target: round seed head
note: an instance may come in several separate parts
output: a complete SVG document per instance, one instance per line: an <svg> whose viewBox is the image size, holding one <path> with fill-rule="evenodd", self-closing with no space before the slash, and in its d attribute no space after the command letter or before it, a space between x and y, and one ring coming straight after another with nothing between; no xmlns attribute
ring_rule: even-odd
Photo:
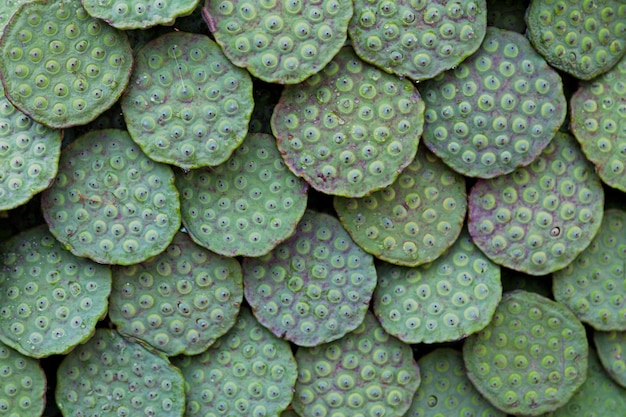
<svg viewBox="0 0 626 417"><path fill-rule="evenodd" d="M582 80L589 80L612 68L626 53L626 4L621 0L555 0L532 0L526 13L527 35L530 41L539 53L554 67Z"/></svg>
<svg viewBox="0 0 626 417"><path fill-rule="evenodd" d="M313 346L334 340L355 329L362 322L376 284L376 272L372 257L355 244L336 218L329 215L308 210L299 223L293 236L283 242L266 255L255 258L244 258L242 264L245 296L259 322L271 330L276 336L287 339L300 346Z"/></svg>
<svg viewBox="0 0 626 417"><path fill-rule="evenodd" d="M37 358L66 353L92 336L97 322L106 315L109 295L111 291L111 272L108 266L98 264L88 259L80 258L67 251L50 233L45 224L23 232L2 243L0 247L0 288L2 299L0 306L0 340L25 355Z"/></svg>
<svg viewBox="0 0 626 417"><path fill-rule="evenodd" d="M105 23L88 15L78 0L56 0L54 1L33 1L22 5L8 23L0 40L0 55L7 58L0 61L0 76L7 96L16 107L39 122L55 128L61 128L88 123L114 104L127 86L133 63L133 55L126 34L111 27Z"/></svg>
<svg viewBox="0 0 626 417"><path fill-rule="evenodd" d="M7 417L40 417L44 411L46 400L46 377L42 368L37 360L21 354L0 341L0 388L0 414Z"/></svg>
<svg viewBox="0 0 626 417"><path fill-rule="evenodd" d="M237 66L245 68L254 76L266 82L284 84L296 84L323 69L339 51L347 38L347 27L353 12L353 3L349 0L323 0L311 1L281 0L247 1L224 0L219 2L207 0L203 9L203 14L211 32L227 57Z"/></svg>
<svg viewBox="0 0 626 417"><path fill-rule="evenodd" d="M588 246L599 230L603 214L604 192L600 181L593 168L583 155L578 144L571 135L559 132L536 160L526 167L520 168L509 174L486 180L478 180L469 193L468 229L476 245L491 259L502 266L532 275L545 275L565 267Z"/></svg>
<svg viewBox="0 0 626 417"><path fill-rule="evenodd" d="M517 32L523 34L526 30L526 24L524 17L527 8L531 0L486 0L487 14L487 26L494 26L503 29Z"/></svg>
<svg viewBox="0 0 626 417"><path fill-rule="evenodd" d="M292 407L301 417L330 416L377 416L400 417L404 415L409 407L421 380L419 367L415 361L410 347L387 334L371 313L367 313L362 324L354 330L338 340L315 347L299 348L296 353L296 361L298 365L298 375Z"/></svg>
<svg viewBox="0 0 626 417"><path fill-rule="evenodd" d="M626 331L593 331L593 339L599 358L604 369L613 380L622 387L626 388L626 354Z"/></svg>
<svg viewBox="0 0 626 417"><path fill-rule="evenodd" d="M115 330L100 328L88 342L79 346L64 357L57 371L57 383L55 398L59 410L66 416L104 417L145 415L146 416L183 416L185 401L182 373L177 368L171 365L167 358L148 349L140 343L122 338Z"/></svg>
<svg viewBox="0 0 626 417"><path fill-rule="evenodd" d="M171 25L178 16L183 16L191 14L201 0L148 0L138 1L116 0L81 0L84 8L92 16L101 19L105 21L112 26L119 29L143 29L158 25Z"/></svg>
<svg viewBox="0 0 626 417"><path fill-rule="evenodd" d="M171 167L149 159L131 139L126 131L111 129L89 131L65 148L61 156L58 173L54 184L42 194L42 206L44 217L53 235L76 255L88 257L100 263L126 265L141 262L162 252L172 240L180 225L180 206L179 195L174 185L174 175Z"/></svg>
<svg viewBox="0 0 626 417"><path fill-rule="evenodd" d="M425 121L423 139L426 146L454 170L469 177L490 178L511 172L518 167L527 165L537 157L554 136L565 118L567 103L563 92L561 78L532 47L526 38L521 34L489 26L484 41L478 51L455 68L421 84L420 91L426 103Z"/></svg>
<svg viewBox="0 0 626 417"><path fill-rule="evenodd" d="M555 300L570 308L579 319L597 330L626 330L626 297L623 290L626 280L626 272L624 268L626 237L626 211L618 209L605 210L599 231L587 248L583 251L566 267L553 273L553 289Z"/></svg>
<svg viewBox="0 0 626 417"><path fill-rule="evenodd" d="M624 127L626 123L626 55L617 65L607 72L588 82L581 82L578 89L570 100L571 117L570 128L572 133L580 143L583 151L588 159L596 166L598 175L607 185L626 192L626 176L625 172L626 160L626 131Z"/></svg>
<svg viewBox="0 0 626 417"><path fill-rule="evenodd" d="M485 35L487 20L486 0L465 0L450 2L443 0L429 1L355 0L355 11L348 29L348 33L357 54L364 60L388 72L408 77L416 81L428 79L459 64L478 49Z"/></svg>
<svg viewBox="0 0 626 417"><path fill-rule="evenodd" d="M406 343L432 343L459 340L482 329L488 325L501 298L502 290L500 279L500 267L489 260L473 243L468 233L464 231L453 246L433 262L416 267L406 267L383 263L377 264L378 283L374 295L374 312L386 331Z"/></svg>
<svg viewBox="0 0 626 417"><path fill-rule="evenodd" d="M253 108L252 83L250 76L245 70L236 67L224 57L218 45L205 35L171 31L145 44L136 52L136 63L129 88L125 92L121 104L130 135L151 159L181 167L186 170L206 166L215 166L225 161L244 139Z"/></svg>
<svg viewBox="0 0 626 417"><path fill-rule="evenodd" d="M244 142L224 164L211 168L192 170L186 173L177 172L176 185L181 195L182 221L192 238L199 244L217 253L227 256L245 256L252 257L264 255L294 233L297 224L304 214L307 204L308 183L296 176L286 167L276 146L275 139L268 134L248 134Z"/></svg>
<svg viewBox="0 0 626 417"><path fill-rule="evenodd" d="M187 400L186 411L187 416L275 416L288 407L292 400L297 374L297 366L288 342L279 339L257 322L248 307L242 307L235 326L204 353L194 356L181 356L174 358L174 362L181 370L186 381L185 390Z"/></svg>
<svg viewBox="0 0 626 417"><path fill-rule="evenodd" d="M492 406L476 389L467 377L461 352L447 347L439 347L417 361L421 375L421 382L410 407L404 417L471 416L496 417L507 417L505 413Z"/></svg>
<svg viewBox="0 0 626 417"><path fill-rule="evenodd" d="M297 175L302 177L314 188L323 193L348 197L361 197L392 184L399 174L415 157L423 125L424 103L412 82L386 73L360 60L350 47L345 47L322 71L296 86L286 86L280 99L274 110L271 121L272 130L277 139L278 147L289 168Z"/></svg>
<svg viewBox="0 0 626 417"><path fill-rule="evenodd" d="M468 377L481 394L498 409L511 414L529 416L535 416L552 411L566 404L587 377L588 344L584 327L566 307L538 294L521 290L505 293L497 308L491 323L481 331L467 338L463 346L463 355Z"/></svg>
<svg viewBox="0 0 626 417"><path fill-rule="evenodd" d="M164 252L143 262L129 266L117 266L113 268L113 285L109 306L109 317L120 333L143 341L169 356L181 354L191 355L203 352L234 325L243 297L242 272L239 262L235 259L217 255L195 244L185 232L178 232L171 243Z"/></svg>
<svg viewBox="0 0 626 417"><path fill-rule="evenodd" d="M452 170L426 148L422 146L413 161L403 171L393 184L368 196L350 199L336 196L334 200L334 207L342 224L357 244L367 252L385 261L398 265L415 266L434 261L438 257L458 238L465 218L467 207L467 195L464 177Z"/></svg>

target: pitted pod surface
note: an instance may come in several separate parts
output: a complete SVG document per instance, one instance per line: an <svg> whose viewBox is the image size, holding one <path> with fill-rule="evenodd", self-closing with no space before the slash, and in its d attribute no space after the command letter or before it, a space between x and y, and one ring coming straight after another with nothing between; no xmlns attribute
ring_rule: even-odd
<svg viewBox="0 0 626 417"><path fill-rule="evenodd" d="M125 0L82 0L83 7L92 16L103 20L112 26L121 29L145 29L157 25L169 25L173 24L177 17L191 14L201 0L135 0L131 1Z"/></svg>
<svg viewBox="0 0 626 417"><path fill-rule="evenodd" d="M594 331L593 336L593 340L602 366L614 381L622 387L626 389L626 331Z"/></svg>
<svg viewBox="0 0 626 417"><path fill-rule="evenodd" d="M40 417L44 411L46 400L46 389L47 383L44 371L37 360L19 353L0 341L0 388L0 413L5 417Z"/></svg>

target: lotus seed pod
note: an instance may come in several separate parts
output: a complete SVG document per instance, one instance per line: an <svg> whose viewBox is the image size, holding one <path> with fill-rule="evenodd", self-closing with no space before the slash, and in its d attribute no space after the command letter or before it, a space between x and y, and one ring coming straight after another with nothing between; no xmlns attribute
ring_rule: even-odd
<svg viewBox="0 0 626 417"><path fill-rule="evenodd" d="M2 34L6 25L10 19L20 6L25 3L32 1L33 0L0 0L0 34Z"/></svg>
<svg viewBox="0 0 626 417"><path fill-rule="evenodd" d="M500 280L500 267L489 260L473 243L467 231L463 231L453 246L433 262L416 267L406 267L383 263L377 264L378 283L374 295L374 312L386 331L406 343L432 343L459 340L482 329L489 324L502 295L502 286Z"/></svg>
<svg viewBox="0 0 626 417"><path fill-rule="evenodd" d="M357 244L377 258L397 265L416 266L433 261L455 242L461 232L467 209L467 197L465 179L447 166L423 145L418 151L416 158L403 171L395 182L389 186L368 196L350 199L336 196L334 200L334 207L342 224Z"/></svg>
<svg viewBox="0 0 626 417"><path fill-rule="evenodd" d="M50 233L46 225L41 225L16 235L0 245L0 293L3 297L0 306L0 341L25 355L36 358L66 353L92 336L97 322L106 316L109 295L111 291L111 271L109 267L95 263L91 260L77 257L65 249Z"/></svg>
<svg viewBox="0 0 626 417"><path fill-rule="evenodd" d="M622 387L626 388L626 355L623 354L626 352L626 331L593 331L593 339L599 358L604 369L616 383Z"/></svg>
<svg viewBox="0 0 626 417"><path fill-rule="evenodd" d="M406 413L420 383L420 369L415 361L410 347L386 333L371 313L367 313L362 324L354 330L338 340L315 347L301 347L296 352L296 361L298 365L298 376L293 403L294 410L302 417L314 417L318 416L339 417L344 416L361 417L372 416L401 417Z"/></svg>
<svg viewBox="0 0 626 417"><path fill-rule="evenodd" d="M505 413L492 406L474 387L467 377L461 352L451 348L441 347L422 357L417 361L421 375L421 382L410 407L404 417L462 417L471 416L494 417L507 417Z"/></svg>
<svg viewBox="0 0 626 417"><path fill-rule="evenodd" d="M266 255L255 258L244 258L242 264L244 279L244 295L259 322L268 328L277 336L288 340L300 346L314 346L340 338L360 325L365 315L377 281L373 258L354 243L337 219L327 214L307 210L298 225L295 234L280 244Z"/></svg>
<svg viewBox="0 0 626 417"><path fill-rule="evenodd" d="M421 84L420 91L426 103L425 121L423 139L426 146L454 170L469 177L491 178L512 172L515 168L530 164L548 144L564 121L567 105L563 92L561 78L532 47L526 38L521 34L489 26L484 41L478 51L455 68Z"/></svg>
<svg viewBox="0 0 626 417"><path fill-rule="evenodd" d="M46 376L40 364L36 359L23 355L4 344L0 342L0 395L0 414L4 417L41 417L44 410L46 401Z"/></svg>
<svg viewBox="0 0 626 417"><path fill-rule="evenodd" d="M181 224L179 195L174 185L174 175L171 167L149 159L131 139L126 131L113 129L91 131L76 140L65 148L61 156L58 173L54 184L42 193L42 208L45 219L52 233L60 242L77 256L88 257L100 263L126 265L141 262L162 252L170 243Z"/></svg>
<svg viewBox="0 0 626 417"><path fill-rule="evenodd" d="M61 131L52 129L34 121L28 116L15 108L4 94L3 88L0 83L0 211L11 209L27 203L34 195L45 189L50 185L57 173L61 147Z"/></svg>
<svg viewBox="0 0 626 417"><path fill-rule="evenodd" d="M310 0L298 1L292 0L238 1L231 0L215 1L206 0L203 10L203 14L211 32L229 60L239 67L245 68L254 76L266 82L284 84L297 84L323 69L340 50L347 38L347 28L353 12L353 3L349 0Z"/></svg>
<svg viewBox="0 0 626 417"><path fill-rule="evenodd" d="M360 60L350 47L346 47L319 73L297 86L286 86L272 116L271 126L281 152L289 168L297 175L302 177L314 188L323 193L348 197L361 197L392 184L404 168L411 163L416 154L423 125L424 103L412 82L384 72Z"/></svg>
<svg viewBox="0 0 626 417"><path fill-rule="evenodd" d="M115 0L81 0L84 8L92 16L105 21L112 26L118 29L143 29L158 25L172 25L177 17L191 14L201 0L153 0L137 1Z"/></svg>
<svg viewBox="0 0 626 417"><path fill-rule="evenodd" d="M485 36L487 24L487 10L485 0L462 0L451 2L444 0L427 1L387 0L356 0L354 6L355 11L348 28L348 32L357 55L362 59L390 73L408 77L416 81L429 79L446 70L453 68L478 49Z"/></svg>
<svg viewBox="0 0 626 417"><path fill-rule="evenodd" d="M487 25L524 34L526 30L526 23L524 18L526 10L531 0L486 0L487 14Z"/></svg>
<svg viewBox="0 0 626 417"><path fill-rule="evenodd" d="M0 40L0 55L9 58L0 60L0 76L7 98L19 109L38 122L54 128L61 128L88 123L114 104L128 84L133 62L133 55L126 34L88 15L78 0L57 0L53 1L34 1L23 4L9 21Z"/></svg>
<svg viewBox="0 0 626 417"><path fill-rule="evenodd" d="M295 176L284 164L273 137L261 133L248 135L244 142L224 164L211 168L193 170L186 173L178 172L176 176L176 185L181 194L182 221L194 241L212 251L225 256L242 256L254 257L264 255L293 234L306 209L308 185L305 181Z"/></svg>
<svg viewBox="0 0 626 417"><path fill-rule="evenodd" d="M187 170L200 167L218 165L225 161L244 139L253 108L252 83L250 76L245 70L235 67L222 53L218 45L205 35L171 31L145 44L136 52L136 63L130 85L122 97L121 104L130 135L141 147L148 156L156 161L171 164Z"/></svg>
<svg viewBox="0 0 626 417"><path fill-rule="evenodd" d="M505 293L497 308L491 323L481 331L468 337L463 346L463 355L468 377L481 394L497 408L510 414L529 416L535 416L552 411L566 404L587 378L588 343L584 327L566 307L538 294L521 290Z"/></svg>
<svg viewBox="0 0 626 417"><path fill-rule="evenodd" d="M185 379L186 409L185 417L225 416L231 417L266 416L277 416L288 407L292 400L297 374L297 366L288 342L279 339L257 322L248 307L242 307L236 325L204 353L194 356L180 356L173 359L174 363L181 369Z"/></svg>
<svg viewBox="0 0 626 417"><path fill-rule="evenodd" d="M101 417L136 416L183 417L185 402L182 373L165 358L135 341L123 339L114 329L97 329L95 334L89 341L75 349L64 357L57 370L57 382L55 398L59 410L66 416Z"/></svg>
<svg viewBox="0 0 626 417"><path fill-rule="evenodd" d="M588 82L582 82L570 101L570 106L572 115L570 125L571 131L581 145L583 151L588 159L596 166L598 175L607 185L626 192L626 177L625 172L626 156L623 150L626 149L626 87L626 55L617 65L607 72Z"/></svg>
<svg viewBox="0 0 626 417"><path fill-rule="evenodd" d="M468 229L476 245L493 261L505 267L532 275L545 275L565 267L589 245L599 230L603 215L604 192L601 183L592 166L585 158L578 144L571 135L559 132L533 163L526 167L520 168L509 174L486 180L478 180L469 193Z"/></svg>
<svg viewBox="0 0 626 417"><path fill-rule="evenodd" d="M574 261L564 268L553 273L553 289L555 300L570 308L581 321L598 330L606 331L613 330L626 331L626 297L623 290L626 280L626 273L624 269L626 240L626 211L618 209L610 209L605 211L599 231L588 247L578 255Z"/></svg>
<svg viewBox="0 0 626 417"><path fill-rule="evenodd" d="M546 413L544 417L612 416L621 416L626 415L626 390L615 383L603 368L596 352L591 348L589 352L588 371L588 375L586 380L580 388L568 402L562 407L550 413Z"/></svg>
<svg viewBox="0 0 626 417"><path fill-rule="evenodd" d="M626 53L626 3L621 0L532 0L526 13L527 35L530 41L537 50L553 67L570 74L579 79L589 80L605 72L615 65Z"/></svg>

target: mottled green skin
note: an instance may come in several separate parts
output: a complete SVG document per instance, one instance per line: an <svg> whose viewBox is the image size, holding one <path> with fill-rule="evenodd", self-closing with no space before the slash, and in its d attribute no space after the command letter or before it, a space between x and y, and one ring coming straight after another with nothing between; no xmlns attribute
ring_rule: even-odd
<svg viewBox="0 0 626 417"><path fill-rule="evenodd" d="M65 356L57 369L57 384L55 394L56 404L64 416L104 417L133 416L140 415L170 417L183 417L185 404L184 381L180 370L172 365L166 357L158 354L137 341L124 339L115 330L99 328L91 339Z"/></svg>
<svg viewBox="0 0 626 417"><path fill-rule="evenodd" d="M141 1L115 0L81 0L84 8L91 16L101 19L105 21L112 26L119 29L143 29L158 25L171 25L177 17L191 14L196 7L200 2L200 0L145 0Z"/></svg>
<svg viewBox="0 0 626 417"><path fill-rule="evenodd" d="M0 55L8 58L0 60L0 77L7 96L16 107L38 122L54 128L63 128L88 123L114 104L128 85L133 63L133 54L126 34L88 15L78 0L31 1L21 6L6 26L0 41Z"/></svg>
<svg viewBox="0 0 626 417"><path fill-rule="evenodd" d="M47 383L46 376L39 362L14 350L0 341L0 387L0 414L4 417L41 417L46 403L46 393Z"/></svg>
<svg viewBox="0 0 626 417"><path fill-rule="evenodd" d="M3 32L5 27L9 20L21 5L28 2L33 0L0 0L0 34Z"/></svg>
<svg viewBox="0 0 626 417"><path fill-rule="evenodd" d="M108 298L111 291L111 269L107 266L98 264L88 259L77 257L65 249L50 233L44 224L22 232L0 244L0 293L2 297L0 304L0 341L30 357L41 358L56 354L65 354L92 336L98 321L105 317L108 305Z"/></svg>
<svg viewBox="0 0 626 417"><path fill-rule="evenodd" d="M406 413L421 381L420 371L409 346L387 334L372 314L368 313L361 325L338 340L315 347L303 347L298 349L295 355L299 370L293 403L294 410L302 417L315 417L321 415L336 417L344 416L359 417L382 415L386 417L401 417Z"/></svg>
<svg viewBox="0 0 626 417"><path fill-rule="evenodd" d="M529 416L536 416L552 411L566 404L586 379L589 349L584 327L566 307L538 294L521 290L517 290L504 294L491 323L481 331L467 338L463 346L463 357L469 379L483 396L497 408L510 414Z"/></svg>
<svg viewBox="0 0 626 417"><path fill-rule="evenodd" d="M277 416L288 407L292 400L297 376L297 365L288 342L279 339L255 320L248 307L242 307L235 326L204 353L194 356L180 356L173 359L174 364L180 368L185 379L186 409L185 417L222 416L226 417Z"/></svg>
<svg viewBox="0 0 626 417"><path fill-rule="evenodd" d="M626 389L626 355L623 354L626 350L626 331L593 331L593 339L599 358L604 369L613 380L622 387Z"/></svg>
<svg viewBox="0 0 626 417"><path fill-rule="evenodd" d="M626 3L621 0L532 0L526 12L527 36L538 52L554 67L583 80L590 80L605 72L615 65L626 54Z"/></svg>

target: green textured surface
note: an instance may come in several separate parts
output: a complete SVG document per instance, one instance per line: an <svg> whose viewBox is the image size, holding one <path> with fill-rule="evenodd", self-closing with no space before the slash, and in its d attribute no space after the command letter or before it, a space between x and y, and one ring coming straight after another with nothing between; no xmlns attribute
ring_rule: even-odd
<svg viewBox="0 0 626 417"><path fill-rule="evenodd" d="M4 417L40 417L45 407L47 382L45 373L37 360L23 355L0 342L0 388L0 414Z"/></svg>
<svg viewBox="0 0 626 417"><path fill-rule="evenodd" d="M626 155L626 55L617 65L607 72L588 82L580 83L579 87L570 100L571 117L570 128L572 133L580 143L583 151L588 159L597 167L597 172L601 179L607 184L622 191L626 191L626 175L625 171Z"/></svg>
<svg viewBox="0 0 626 417"><path fill-rule="evenodd" d="M211 31L227 57L236 65L247 69L255 77L268 82L283 84L296 84L321 70L340 50L347 38L347 27L353 12L353 2L349 0L268 0L258 1L236 0L224 0L218 1L206 0L203 13Z"/></svg>
<svg viewBox="0 0 626 417"><path fill-rule="evenodd" d="M176 173L176 185L181 195L182 222L194 240L199 244L217 253L227 256L262 256L293 234L297 224L304 214L307 204L308 184L293 174L284 164L273 137L266 134L249 134L242 144L224 164L216 167Z"/></svg>
<svg viewBox="0 0 626 417"><path fill-rule="evenodd" d="M105 317L108 305L108 298L111 291L111 269L87 259L77 257L65 249L50 233L44 224L25 231L0 244L0 337L1 341L25 355L37 358L66 353L92 336L98 321Z"/></svg>
<svg viewBox="0 0 626 417"><path fill-rule="evenodd" d="M476 51L485 37L487 21L487 10L485 0L460 0L456 1L438 0L433 1L419 0L356 0L354 6L355 11L347 31L356 52L362 59L391 73L408 77L416 81L428 79L454 67Z"/></svg>
<svg viewBox="0 0 626 417"><path fill-rule="evenodd" d="M200 0L142 0L138 1L122 0L81 0L84 8L92 16L101 19L105 21L112 26L119 29L142 29L158 25L169 25L173 23L177 17L191 14L196 7L200 2Z"/></svg>
<svg viewBox="0 0 626 417"><path fill-rule="evenodd" d="M484 41L478 51L455 68L420 84L420 92L426 104L423 142L448 165L458 172L470 177L491 178L511 172L518 167L530 164L548 144L563 122L566 114L567 104L563 91L561 78L532 47L526 38L521 34L488 26Z"/></svg>
<svg viewBox="0 0 626 417"><path fill-rule="evenodd" d="M594 331L593 336L593 340L600 360L603 367L613 380L622 387L626 388L626 331Z"/></svg>
<svg viewBox="0 0 626 417"><path fill-rule="evenodd" d="M554 67L570 74L579 79L589 80L608 70L618 62L626 51L626 3L622 0L532 0L526 13L527 35L530 41L540 54Z"/></svg>
<svg viewBox="0 0 626 417"><path fill-rule="evenodd" d="M195 244L186 233L178 232L171 243L164 252L141 263L124 267L117 266L113 268L113 284L109 306L109 317L120 333L142 340L169 356L181 354L192 355L203 352L234 325L243 297L242 271L237 259L220 256Z"/></svg>
<svg viewBox="0 0 626 417"><path fill-rule="evenodd" d="M88 123L114 104L128 84L133 62L132 52L126 34L88 15L78 0L57 0L52 2L36 1L23 4L8 23L0 40L0 55L8 58L0 60L0 76L7 96L15 106L39 122L55 128L66 127Z"/></svg>
<svg viewBox="0 0 626 417"><path fill-rule="evenodd" d="M521 33L525 33L526 29L526 23L524 18L525 12L531 0L486 0L487 14L487 25L496 27Z"/></svg>
<svg viewBox="0 0 626 417"><path fill-rule="evenodd" d="M179 194L174 185L174 175L171 167L152 161L134 144L126 131L111 129L91 131L77 139L65 148L59 164L59 171L54 184L42 194L42 211L53 235L77 256L86 256L101 263L126 265L141 262L163 251L172 240L181 223Z"/></svg>
<svg viewBox="0 0 626 417"><path fill-rule="evenodd" d="M188 169L218 165L225 161L245 138L253 107L252 82L249 74L244 70L236 67L225 58L217 44L205 35L180 32L169 32L146 43L136 52L135 65L129 87L122 96L121 105L130 135L151 159Z"/></svg>
<svg viewBox="0 0 626 417"><path fill-rule="evenodd" d="M342 224L359 246L379 259L398 265L415 266L433 261L452 245L459 235L466 216L467 206L467 197L465 179L445 165L425 147L421 145L414 160L402 172L396 181L389 186L366 197L351 199L336 196L333 201L335 210Z"/></svg>
<svg viewBox="0 0 626 417"><path fill-rule="evenodd" d="M461 352L451 348L441 347L420 358L417 362L421 373L421 383L414 397L411 406L404 417L467 417L471 416L490 417L507 417L505 413L492 406L476 389L467 377Z"/></svg>
<svg viewBox="0 0 626 417"><path fill-rule="evenodd" d="M415 158L423 125L424 102L412 82L384 72L360 60L350 47L346 47L319 73L296 86L286 86L272 116L271 127L287 165L295 174L304 178L313 188L324 193L349 197L361 197L393 183L400 173Z"/></svg>
<svg viewBox="0 0 626 417"><path fill-rule="evenodd" d="M3 32L5 27L9 20L18 8L24 3L32 1L33 0L0 0L0 34Z"/></svg>
<svg viewBox="0 0 626 417"><path fill-rule="evenodd" d="M173 359L174 363L181 369L186 382L185 389L187 400L185 417L196 417L277 416L288 407L292 399L297 376L297 365L288 342L279 339L257 322L247 306L242 308L235 326L204 353L192 357L182 356Z"/></svg>
<svg viewBox="0 0 626 417"><path fill-rule="evenodd" d="M584 327L567 308L547 298L531 292L517 290L505 294L497 308L493 320L485 329L467 338L463 346L463 357L468 377L481 394L496 407L511 414L533 416L552 411L566 404L587 378L588 344Z"/></svg>
<svg viewBox="0 0 626 417"><path fill-rule="evenodd" d="M300 346L312 346L338 339L359 326L365 315L377 281L373 258L355 244L336 218L327 214L307 210L298 225L295 234L266 255L256 258L244 258L242 262L245 296L258 320L276 335L291 341Z"/></svg>
<svg viewBox="0 0 626 417"><path fill-rule="evenodd" d="M597 330L626 330L626 296L623 291L626 284L626 272L624 267L626 260L626 211L617 209L610 209L605 211L599 231L588 247L582 252L566 267L553 273L553 292L556 300L571 309L579 319Z"/></svg>
<svg viewBox="0 0 626 417"><path fill-rule="evenodd" d="M319 416L336 417L359 417L374 416L399 417L405 414L421 381L419 368L413 357L411 348L385 332L370 312L359 327L338 340L315 347L298 349L295 356L298 366L298 376L293 403L294 410L302 417L315 417Z"/></svg>
<svg viewBox="0 0 626 417"><path fill-rule="evenodd" d="M98 329L95 335L86 343L81 345L64 357L57 371L57 384L55 394L56 403L65 416L87 417L152 416L165 417L182 417L185 405L184 382L181 372L169 362L167 358L153 352L137 342L124 339L115 330L105 329Z"/></svg>
<svg viewBox="0 0 626 417"><path fill-rule="evenodd" d="M500 279L500 267L489 260L473 243L468 233L464 231L452 247L433 262L416 267L405 267L382 263L377 264L378 283L373 296L374 306L373 310L385 330L392 335L407 343L432 343L459 340L482 329L489 324L502 295L502 287Z"/></svg>
<svg viewBox="0 0 626 417"><path fill-rule="evenodd" d="M603 215L604 191L592 165L586 160L578 144L571 135L559 132L536 160L527 167L519 168L512 173L487 180L478 180L470 191L469 200L468 229L475 243L489 258L505 267L532 275L544 275L565 267L590 244L600 227Z"/></svg>

